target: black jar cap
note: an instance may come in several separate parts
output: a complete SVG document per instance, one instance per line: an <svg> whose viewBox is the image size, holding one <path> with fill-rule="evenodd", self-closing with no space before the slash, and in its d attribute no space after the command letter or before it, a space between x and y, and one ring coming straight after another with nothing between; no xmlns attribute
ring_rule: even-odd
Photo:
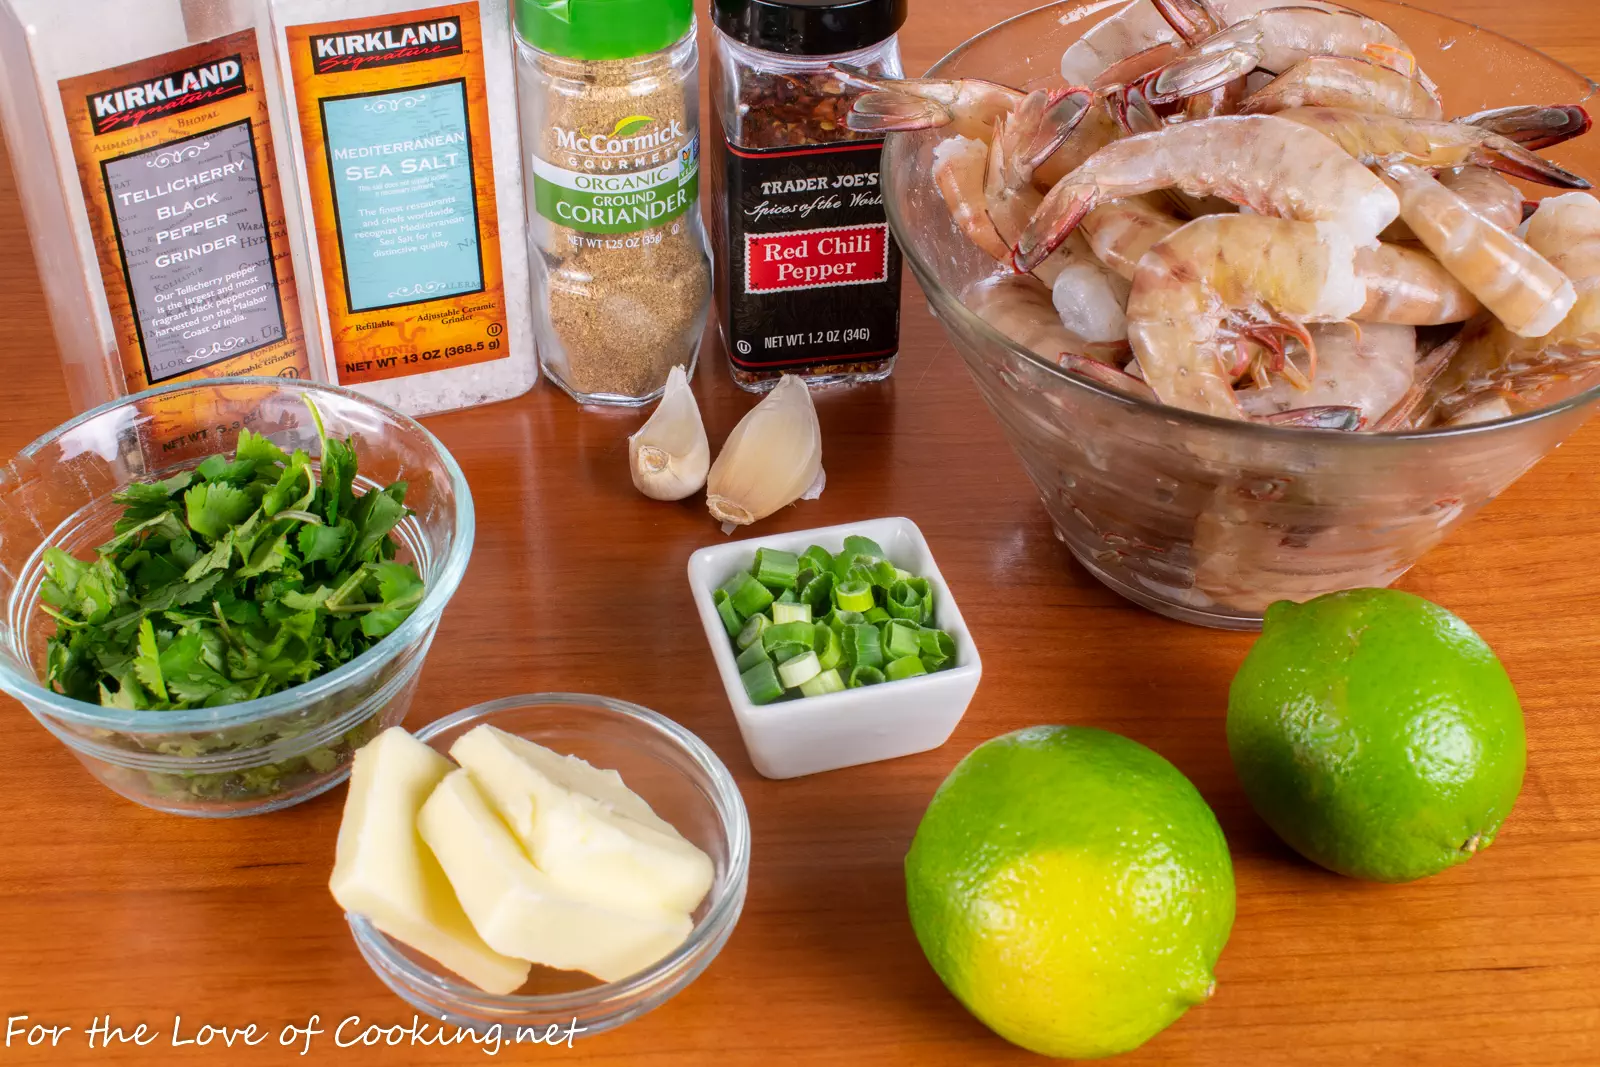
<svg viewBox="0 0 1600 1067"><path fill-rule="evenodd" d="M765 51L804 56L832 55L869 48L895 34L906 20L908 0L710 0L714 23L723 33L748 46Z"/></svg>

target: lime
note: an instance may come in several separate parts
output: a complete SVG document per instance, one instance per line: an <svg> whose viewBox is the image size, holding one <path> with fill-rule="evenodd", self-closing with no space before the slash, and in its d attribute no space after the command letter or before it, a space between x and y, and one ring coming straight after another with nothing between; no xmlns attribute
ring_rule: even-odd
<svg viewBox="0 0 1600 1067"><path fill-rule="evenodd" d="M1241 783L1256 811L1286 843L1315 863L1350 877L1402 883L1433 874L1468 859L1491 843L1521 789L1526 757L1523 717L1511 681L1489 646L1456 615L1420 597L1390 589L1361 589L1322 596L1303 604L1276 602L1266 613L1263 633L1232 682L1227 723L1228 745Z"/></svg>
<svg viewBox="0 0 1600 1067"><path fill-rule="evenodd" d="M1127 738L1092 728L1045 726L1010 733L979 746L953 770L930 802L906 859L908 905L913 928L926 956L947 987L975 1016L1007 1040L1044 1055L1088 1059L1133 1050L1210 996L1215 986L1212 969L1226 942L1236 913L1234 879L1226 842L1212 812L1190 782L1160 755Z"/></svg>

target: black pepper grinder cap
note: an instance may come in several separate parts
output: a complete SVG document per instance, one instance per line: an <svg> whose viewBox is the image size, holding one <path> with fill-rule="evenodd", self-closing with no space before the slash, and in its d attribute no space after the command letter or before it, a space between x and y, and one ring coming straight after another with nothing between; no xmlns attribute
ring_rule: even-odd
<svg viewBox="0 0 1600 1067"><path fill-rule="evenodd" d="M711 0L714 24L724 33L747 46L766 51L801 56L826 56L856 51L874 46L896 33L906 20L908 0Z"/></svg>

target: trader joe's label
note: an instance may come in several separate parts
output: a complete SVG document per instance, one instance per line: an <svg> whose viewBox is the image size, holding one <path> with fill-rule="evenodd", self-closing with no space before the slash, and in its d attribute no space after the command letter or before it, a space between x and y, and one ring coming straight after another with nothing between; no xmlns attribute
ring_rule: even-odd
<svg viewBox="0 0 1600 1067"><path fill-rule="evenodd" d="M506 312L480 27L476 3L330 23L288 27L286 32L336 371L343 384L376 381L505 358Z"/></svg>
<svg viewBox="0 0 1600 1067"><path fill-rule="evenodd" d="M117 333L125 386L130 392L183 376L250 375L304 376L308 371L254 32L247 31L135 63L62 81L60 88L111 315Z"/></svg>
<svg viewBox="0 0 1600 1067"><path fill-rule="evenodd" d="M799 370L820 365L872 364L898 351L901 254L887 228L879 179L881 141L867 141L768 149L740 148L724 141L721 158L726 186L725 206L712 220L728 258L721 305L731 361L742 370Z"/></svg>

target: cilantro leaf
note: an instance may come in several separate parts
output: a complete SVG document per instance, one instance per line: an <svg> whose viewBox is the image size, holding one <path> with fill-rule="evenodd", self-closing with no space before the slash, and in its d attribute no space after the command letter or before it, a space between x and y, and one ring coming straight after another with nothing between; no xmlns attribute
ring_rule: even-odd
<svg viewBox="0 0 1600 1067"><path fill-rule="evenodd" d="M145 617L139 627L138 647L139 651L132 664L134 673L142 684L158 699L164 702L170 700L165 685L153 627L149 619Z"/></svg>
<svg viewBox="0 0 1600 1067"><path fill-rule="evenodd" d="M188 525L202 536L214 541L227 535L230 527L240 523L256 509L251 497L243 489L223 484L201 484L188 489L184 495Z"/></svg>
<svg viewBox="0 0 1600 1067"><path fill-rule="evenodd" d="M288 462L284 451L265 436L245 428L240 431L236 445L235 454L238 461L252 460L258 469L263 469Z"/></svg>
<svg viewBox="0 0 1600 1067"><path fill-rule="evenodd" d="M354 525L347 520L342 520L337 526L305 524L299 531L297 544L302 561L306 564L325 561L333 562L339 559L354 530Z"/></svg>

